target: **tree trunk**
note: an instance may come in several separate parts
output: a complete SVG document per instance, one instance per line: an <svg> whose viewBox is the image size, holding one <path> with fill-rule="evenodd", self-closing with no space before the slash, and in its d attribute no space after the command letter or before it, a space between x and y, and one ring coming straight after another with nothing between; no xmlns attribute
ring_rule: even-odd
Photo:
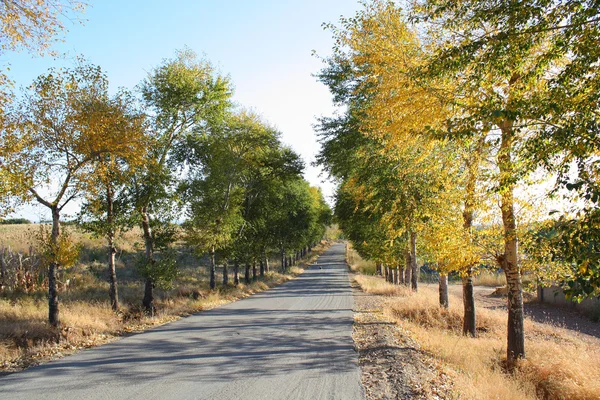
<svg viewBox="0 0 600 400"><path fill-rule="evenodd" d="M463 325L463 335L468 336L476 337L476 317L474 293L472 273L472 269L469 269L466 276L462 277L463 297L464 312Z"/></svg>
<svg viewBox="0 0 600 400"><path fill-rule="evenodd" d="M236 259L234 262L234 285L237 286L239 285L239 263Z"/></svg>
<svg viewBox="0 0 600 400"><path fill-rule="evenodd" d="M519 358L525 357L524 333L524 322L521 273L518 263L518 246L514 208L514 166L511 158L512 144L514 134L511 121L506 121L501 127L502 136L498 160L500 175L501 199L501 207L504 232L504 253L498 260L506 275L508 294L508 316L507 361L509 369L513 368Z"/></svg>
<svg viewBox="0 0 600 400"><path fill-rule="evenodd" d="M465 202L463 214L464 228L470 242L471 240L475 206L475 193L479 170L479 166L486 135L482 135L478 142L476 150L466 159L467 180L465 190ZM474 296L473 279L473 266L468 266L462 278L464 318L463 319L463 335L473 337L477 337L476 326L476 309Z"/></svg>
<svg viewBox="0 0 600 400"><path fill-rule="evenodd" d="M505 261L505 267L504 269L507 281L508 293L508 332L507 357L509 367L513 367L517 359L525 357L524 330L524 317L523 308L522 285L520 270L516 267L508 266L509 262Z"/></svg>
<svg viewBox="0 0 600 400"><path fill-rule="evenodd" d="M399 284L405 284L405 267L401 267L399 271Z"/></svg>
<svg viewBox="0 0 600 400"><path fill-rule="evenodd" d="M285 250L282 246L281 249L281 272L283 275L286 271L286 263Z"/></svg>
<svg viewBox="0 0 600 400"><path fill-rule="evenodd" d="M248 284L250 283L250 264L246 263L245 266L245 283Z"/></svg>
<svg viewBox="0 0 600 400"><path fill-rule="evenodd" d="M411 258L411 254L409 250L407 250L405 255L406 265L405 272L405 276L404 280L406 285L408 286L411 284L412 276Z"/></svg>
<svg viewBox="0 0 600 400"><path fill-rule="evenodd" d="M154 264L153 251L153 242L152 233L150 225L150 220L147 211L147 207L144 206L141 211L143 233L145 248L146 261L150 266ZM145 311L152 316L154 315L153 293L154 283L151 277L146 277L144 293L143 304Z"/></svg>
<svg viewBox="0 0 600 400"><path fill-rule="evenodd" d="M114 245L114 238L115 234L114 223L114 216L113 193L111 184L107 184L107 216L108 232L107 236L108 252L108 262L109 284L109 296L112 309L116 312L119 308L118 293L116 272L115 259L116 249Z"/></svg>
<svg viewBox="0 0 600 400"><path fill-rule="evenodd" d="M109 286L109 294L111 306L114 311L118 311L119 307L117 281L115 259L115 255L117 251L114 245L113 240L111 237L108 242L108 254Z"/></svg>
<svg viewBox="0 0 600 400"><path fill-rule="evenodd" d="M216 265L215 248L216 247L212 246L210 252L210 289L212 290L216 288Z"/></svg>
<svg viewBox="0 0 600 400"><path fill-rule="evenodd" d="M264 257L265 270L267 273L270 272L270 268L269 261L268 257L266 255L262 256Z"/></svg>
<svg viewBox="0 0 600 400"><path fill-rule="evenodd" d="M1 246L0 251L0 277L1 275L0 284L0 290L3 290L7 284L6 282L7 278L7 265L4 259L6 252L5 248Z"/></svg>
<svg viewBox="0 0 600 400"><path fill-rule="evenodd" d="M397 285L398 285L400 280L399 275L400 270L398 266L395 268L394 279L394 284Z"/></svg>
<svg viewBox="0 0 600 400"><path fill-rule="evenodd" d="M417 234L414 232L410 232L410 240L411 274L411 286L414 291L418 291L418 283L420 272L417 264L416 243Z"/></svg>
<svg viewBox="0 0 600 400"><path fill-rule="evenodd" d="M145 282L144 291L143 305L146 313L152 317L154 316L155 308L153 303L154 297L153 299L153 294L154 284L152 278L146 278Z"/></svg>
<svg viewBox="0 0 600 400"><path fill-rule="evenodd" d="M253 281L256 281L257 279L257 265L256 261L253 261L252 268L252 277Z"/></svg>
<svg viewBox="0 0 600 400"><path fill-rule="evenodd" d="M448 290L448 278L447 274L440 274L439 281L439 302L441 307L447 308L449 307Z"/></svg>
<svg viewBox="0 0 600 400"><path fill-rule="evenodd" d="M263 259L261 259L259 263L260 278L265 276L265 265Z"/></svg>
<svg viewBox="0 0 600 400"><path fill-rule="evenodd" d="M223 264L223 286L225 287L227 286L229 281L228 272L228 261L225 261Z"/></svg>
<svg viewBox="0 0 600 400"><path fill-rule="evenodd" d="M58 250L58 242L60 234L60 213L57 206L53 206L51 209L52 213L52 226L51 239L52 247L51 262L49 263L48 274L48 287L49 323L54 327L58 328L60 324L59 315L59 301L57 289L57 281L56 277L59 266L58 262L56 261L58 255L54 252Z"/></svg>

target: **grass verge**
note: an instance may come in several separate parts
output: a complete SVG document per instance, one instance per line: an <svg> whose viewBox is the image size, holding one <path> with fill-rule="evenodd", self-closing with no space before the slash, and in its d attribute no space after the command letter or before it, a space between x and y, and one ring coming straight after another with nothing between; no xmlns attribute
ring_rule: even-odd
<svg viewBox="0 0 600 400"><path fill-rule="evenodd" d="M364 275L376 275L376 263L370 260L365 260L359 255L357 251L353 249L351 243L347 242L346 246L346 261L350 268L353 272L357 272Z"/></svg>
<svg viewBox="0 0 600 400"><path fill-rule="evenodd" d="M463 399L597 399L600 391L600 345L596 342L583 341L558 328L529 320L525 322L527 358L521 361L514 373L506 373L504 367L506 348L506 312L484 309L478 310L478 338L467 338L461 335L462 323L462 303L459 297L451 296L449 309L439 308L437 291L431 288L420 288L417 294L403 287L395 292L384 279L357 275L355 280L365 292L390 296L385 300L384 313L410 333L423 349L440 361L453 377L455 388Z"/></svg>

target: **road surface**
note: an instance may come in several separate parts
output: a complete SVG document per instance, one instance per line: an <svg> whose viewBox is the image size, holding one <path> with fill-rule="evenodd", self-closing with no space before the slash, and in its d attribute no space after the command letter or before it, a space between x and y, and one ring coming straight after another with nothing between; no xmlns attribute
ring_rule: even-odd
<svg viewBox="0 0 600 400"><path fill-rule="evenodd" d="M215 399L294 399L303 400L326 399L363 399L358 360L352 341L353 301L347 270L344 261L344 246L338 243L321 256L317 264L296 279L268 291L228 305L192 316L173 323L53 362L0 378L0 399Z"/></svg>

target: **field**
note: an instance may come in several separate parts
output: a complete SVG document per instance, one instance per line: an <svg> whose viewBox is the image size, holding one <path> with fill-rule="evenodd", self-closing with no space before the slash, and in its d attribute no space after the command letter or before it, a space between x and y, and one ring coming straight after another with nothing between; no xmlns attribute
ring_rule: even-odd
<svg viewBox="0 0 600 400"><path fill-rule="evenodd" d="M114 340L123 335L139 331L174 320L186 315L215 307L239 299L289 280L303 271L302 266L311 262L327 247L326 243L319 244L309 256L285 275L275 271L280 267L275 262L271 263L271 271L248 284L221 286L215 292L208 289L208 270L205 260L196 256L182 246L176 246L179 274L170 287L156 288L155 293L157 313L154 317L148 317L142 312L143 282L133 266L135 257L140 248L141 242L139 231L135 230L126 233L120 237L117 270L119 297L121 308L118 313L112 312L108 299L108 286L103 241L77 229L71 229L71 237L81 245L80 261L73 267L59 273L61 330L57 331L47 324L47 290L44 284L31 286L24 290L2 290L0 297L0 371L16 371L58 357ZM34 245L33 238L40 227L35 225L0 225L0 249L28 254L30 246ZM218 283L222 275L222 267L217 270Z"/></svg>
<svg viewBox="0 0 600 400"><path fill-rule="evenodd" d="M516 370L510 373L505 370L507 316L504 310L479 307L477 311L477 325L478 337L474 339L462 336L462 299L457 295L450 294L450 309L444 309L439 306L437 288L432 285L421 286L417 294L405 287L393 285L376 276L355 275L356 281L364 292L384 297L383 313L411 336L426 353L438 361L440 370L451 377L457 398L472 399L597 399L600 392L600 339L581 334L546 323L539 323L527 317L525 326L527 357L520 362Z"/></svg>

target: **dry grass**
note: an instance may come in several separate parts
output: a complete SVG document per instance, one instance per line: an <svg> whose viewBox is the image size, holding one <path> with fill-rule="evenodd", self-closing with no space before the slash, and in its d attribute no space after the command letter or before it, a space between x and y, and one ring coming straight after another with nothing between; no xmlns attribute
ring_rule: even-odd
<svg viewBox="0 0 600 400"><path fill-rule="evenodd" d="M15 251L27 252L30 246L35 245L34 239L39 231L41 226L40 224L20 224L12 225L9 224L5 225L0 225L0 246L8 247ZM93 237L93 235L71 226L68 226L64 229L68 229L73 240L77 243L83 246L84 250L98 249L102 249L106 246L104 238ZM122 232L117 236L116 241L117 246L120 251L133 252L138 245L141 245L141 231L138 227L125 232Z"/></svg>
<svg viewBox="0 0 600 400"><path fill-rule="evenodd" d="M353 249L351 244L347 243L346 257L346 261L352 271L357 272L364 275L376 275L376 263L370 260L365 260Z"/></svg>
<svg viewBox="0 0 600 400"><path fill-rule="evenodd" d="M500 287L506 285L506 278L504 274L496 272L488 271L484 270L473 278L473 284L477 286Z"/></svg>
<svg viewBox="0 0 600 400"><path fill-rule="evenodd" d="M583 341L556 327L525 320L527 359L521 361L515 373L509 374L503 368L506 350L506 313L497 310L479 309L478 314L478 338L467 338L461 335L462 323L462 306L460 297L450 296L451 307L447 310L439 307L436 290L429 288L420 288L418 294L405 290L386 302L385 312L411 333L424 349L443 362L454 377L455 386L463 399L598 399L600 392L600 348L597 343ZM357 277L357 282L368 292L386 283L382 279L369 277ZM379 285L371 281L377 279L381 281Z"/></svg>
<svg viewBox="0 0 600 400"><path fill-rule="evenodd" d="M386 281L381 278L373 276L357 275L353 278L361 287L363 291L370 294L388 296L408 296L411 290L407 287L402 285L394 285Z"/></svg>

